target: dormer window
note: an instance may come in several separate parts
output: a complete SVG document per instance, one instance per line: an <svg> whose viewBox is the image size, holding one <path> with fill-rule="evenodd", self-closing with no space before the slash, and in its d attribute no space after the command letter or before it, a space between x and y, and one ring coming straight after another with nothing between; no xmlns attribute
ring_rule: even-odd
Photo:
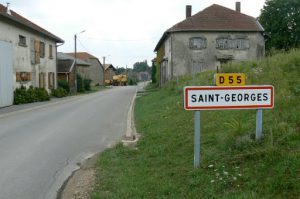
<svg viewBox="0 0 300 199"><path fill-rule="evenodd" d="M19 46L27 47L26 42L26 37L25 36L19 35L19 44L18 42Z"/></svg>
<svg viewBox="0 0 300 199"><path fill-rule="evenodd" d="M205 49L207 46L207 42L206 38L202 37L192 37L194 38L190 38L190 40L189 45L190 49L194 50L198 50Z"/></svg>

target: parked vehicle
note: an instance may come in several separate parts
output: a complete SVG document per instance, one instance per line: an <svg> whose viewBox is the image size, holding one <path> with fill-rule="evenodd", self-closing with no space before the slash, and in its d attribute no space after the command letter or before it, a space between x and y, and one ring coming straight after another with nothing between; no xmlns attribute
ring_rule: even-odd
<svg viewBox="0 0 300 199"><path fill-rule="evenodd" d="M113 75L113 80L112 85L117 86L126 86L127 84L127 76L125 75L115 75L114 77Z"/></svg>

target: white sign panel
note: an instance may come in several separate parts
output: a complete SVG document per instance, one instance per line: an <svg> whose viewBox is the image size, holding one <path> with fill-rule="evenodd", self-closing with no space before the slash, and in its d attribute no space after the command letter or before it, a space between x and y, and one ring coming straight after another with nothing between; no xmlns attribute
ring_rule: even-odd
<svg viewBox="0 0 300 199"><path fill-rule="evenodd" d="M229 86L225 87L215 86L189 86L184 88L184 106L185 110L207 110L230 109L250 109L273 108L274 104L274 86L263 86L259 85L257 86L247 86L233 87Z"/></svg>

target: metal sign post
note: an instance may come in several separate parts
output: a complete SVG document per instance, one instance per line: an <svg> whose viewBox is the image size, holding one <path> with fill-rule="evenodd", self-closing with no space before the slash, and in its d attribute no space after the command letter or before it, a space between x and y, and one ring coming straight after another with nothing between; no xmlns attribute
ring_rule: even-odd
<svg viewBox="0 0 300 199"><path fill-rule="evenodd" d="M263 114L262 109L257 109L256 116L256 134L255 138L258 140L260 140L262 137L262 128Z"/></svg>
<svg viewBox="0 0 300 199"><path fill-rule="evenodd" d="M250 86L188 86L184 87L184 110L193 110L195 115L194 118L194 167L196 168L200 166L200 136L201 130L200 111L205 110L214 110L247 109L257 109L256 120L256 139L261 139L262 135L262 109L272 109L274 106L274 87L270 85L254 85Z"/></svg>
<svg viewBox="0 0 300 199"><path fill-rule="evenodd" d="M200 142L201 136L200 138L201 132L201 130L200 111L195 111L194 124L194 168L195 168L199 167L200 163Z"/></svg>

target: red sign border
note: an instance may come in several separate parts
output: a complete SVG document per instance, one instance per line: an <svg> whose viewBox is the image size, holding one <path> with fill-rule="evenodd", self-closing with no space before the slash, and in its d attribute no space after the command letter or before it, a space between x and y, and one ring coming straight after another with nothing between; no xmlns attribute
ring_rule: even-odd
<svg viewBox="0 0 300 199"><path fill-rule="evenodd" d="M274 106L274 87L271 85L254 85L252 86L188 86L184 87L184 109L187 110L219 110L238 109L272 109ZM188 107L188 101L187 97L188 91L193 90L244 90L247 89L270 89L271 91L271 104L269 105L257 105L237 106L214 106L196 107Z"/></svg>

